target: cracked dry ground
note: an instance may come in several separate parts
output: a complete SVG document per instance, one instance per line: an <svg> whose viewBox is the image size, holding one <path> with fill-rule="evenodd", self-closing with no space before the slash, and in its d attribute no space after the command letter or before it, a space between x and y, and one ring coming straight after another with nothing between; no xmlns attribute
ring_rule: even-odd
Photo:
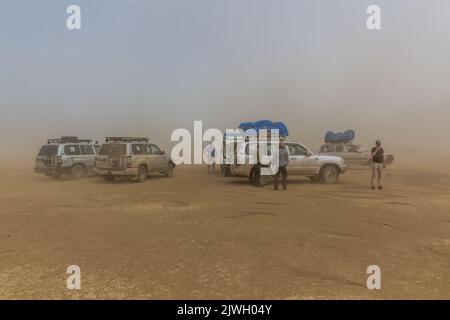
<svg viewBox="0 0 450 320"><path fill-rule="evenodd" d="M369 171L365 170L352 170L345 174L337 185L323 185L304 178L290 177L288 191L273 192L271 187L253 188L245 178L207 177L205 168L178 167L173 178L155 176L141 184L125 181L107 183L97 178L75 181L53 181L32 171L32 163L17 163L1 170L0 195L0 298L77 299L306 299L329 298L450 298L450 173L431 168L417 170L393 167L386 170L385 191L373 191L368 188ZM367 267L373 264L380 266L382 274L382 290L366 289ZM66 270L69 265L78 265L81 269L81 290L66 290Z"/></svg>

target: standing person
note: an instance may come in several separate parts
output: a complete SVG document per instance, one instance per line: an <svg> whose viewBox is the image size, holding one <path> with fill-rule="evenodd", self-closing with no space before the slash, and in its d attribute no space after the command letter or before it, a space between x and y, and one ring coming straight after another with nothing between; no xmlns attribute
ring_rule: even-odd
<svg viewBox="0 0 450 320"><path fill-rule="evenodd" d="M204 150L204 153L208 161L208 175L214 175L215 171L215 148L213 144L211 143L206 146Z"/></svg>
<svg viewBox="0 0 450 320"><path fill-rule="evenodd" d="M377 140L374 147L371 150L372 169L371 184L371 188L375 190L374 178L375 180L375 175L378 174L378 189L382 190L382 168L385 168L384 154L384 150L381 145L381 141Z"/></svg>
<svg viewBox="0 0 450 320"><path fill-rule="evenodd" d="M284 139L281 138L279 142L279 167L277 172L275 176L274 190L278 190L279 183L279 179L280 173L282 176L282 186L285 191L287 188L287 166L289 162L289 155L286 149L286 147L284 143Z"/></svg>

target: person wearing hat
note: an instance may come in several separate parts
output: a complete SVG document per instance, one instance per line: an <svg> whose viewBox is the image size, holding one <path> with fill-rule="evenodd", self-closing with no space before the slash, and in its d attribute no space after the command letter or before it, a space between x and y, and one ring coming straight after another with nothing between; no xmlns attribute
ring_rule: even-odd
<svg viewBox="0 0 450 320"><path fill-rule="evenodd" d="M381 141L377 140L374 147L371 150L371 162L372 167L371 186L372 189L375 189L375 185L374 182L376 174L378 174L378 189L382 190L382 168L385 168L384 154L384 150L381 145Z"/></svg>
<svg viewBox="0 0 450 320"><path fill-rule="evenodd" d="M280 138L279 143L279 165L278 170L275 176L274 190L278 190L279 183L279 179L280 173L282 176L282 186L285 191L287 188L287 166L289 162L289 155L286 149L284 138Z"/></svg>

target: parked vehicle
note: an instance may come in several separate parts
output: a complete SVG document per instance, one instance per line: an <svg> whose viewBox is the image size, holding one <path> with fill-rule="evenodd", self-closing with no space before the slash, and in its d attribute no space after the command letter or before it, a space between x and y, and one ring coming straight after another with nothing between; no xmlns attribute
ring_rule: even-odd
<svg viewBox="0 0 450 320"><path fill-rule="evenodd" d="M150 173L161 173L168 177L173 176L175 165L171 160L169 156L155 144L149 142L149 138L135 137L107 137L106 142L102 144L97 157L96 156L95 171L107 181L114 180L115 177L130 177L135 178L139 182L143 182Z"/></svg>
<svg viewBox="0 0 450 320"><path fill-rule="evenodd" d="M344 143L326 143L321 146L319 154L329 156L338 156L343 158L346 163L350 166L361 165L368 165L370 157L370 150L362 150L360 146L351 142L346 142ZM384 156L386 165L392 164L394 160L394 156L391 154L385 154Z"/></svg>
<svg viewBox="0 0 450 320"><path fill-rule="evenodd" d="M309 177L313 181L321 181L327 184L333 184L338 182L340 174L344 173L346 170L346 165L344 161L341 157L333 156L316 155L303 145L297 142L285 142L289 154L288 175L297 175ZM242 165L236 164L231 164L230 167L231 174L234 176L244 176L249 178L251 182L254 182L255 176L255 165L247 164ZM262 175L261 177L262 183L267 184L270 182L271 176L266 176ZM248 151L248 146L250 143L246 147L246 154L249 158Z"/></svg>
<svg viewBox="0 0 450 320"><path fill-rule="evenodd" d="M73 179L79 179L89 174L93 174L93 169L95 165L95 157L100 147L97 143L89 139L78 139L78 137L70 136L64 136L57 139L48 139L46 144L41 147L35 162L35 172L42 173L51 178L58 179L65 175L70 177Z"/></svg>

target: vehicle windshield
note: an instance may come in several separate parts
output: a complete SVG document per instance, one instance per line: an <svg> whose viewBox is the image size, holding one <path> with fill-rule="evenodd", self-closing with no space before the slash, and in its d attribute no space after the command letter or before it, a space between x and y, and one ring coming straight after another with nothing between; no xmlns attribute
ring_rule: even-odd
<svg viewBox="0 0 450 320"><path fill-rule="evenodd" d="M40 150L38 155L41 156L53 156L58 154L58 150L59 146L57 145L43 145Z"/></svg>
<svg viewBox="0 0 450 320"><path fill-rule="evenodd" d="M103 144L100 149L98 154L101 155L119 156L127 154L126 153L126 144Z"/></svg>

